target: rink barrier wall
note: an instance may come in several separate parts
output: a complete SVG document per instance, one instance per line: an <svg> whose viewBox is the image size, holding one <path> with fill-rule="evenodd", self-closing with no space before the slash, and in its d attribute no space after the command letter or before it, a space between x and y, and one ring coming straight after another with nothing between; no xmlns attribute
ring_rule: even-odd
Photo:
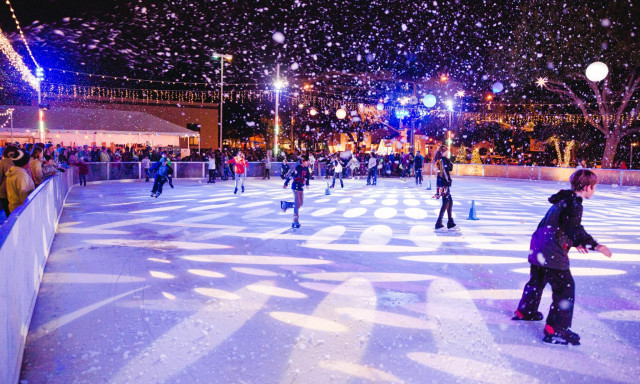
<svg viewBox="0 0 640 384"><path fill-rule="evenodd" d="M77 179L77 170L73 168L47 179L30 194L24 204L14 210L0 228L0 383L18 383L20 375L24 348L29 327L45 266L67 195Z"/></svg>
<svg viewBox="0 0 640 384"><path fill-rule="evenodd" d="M573 168L503 165L467 164L454 164L452 175L459 177L469 176L499 178L568 182L571 175L577 169ZM134 179L146 178L140 162L104 162L102 163L86 163L90 171L86 181L96 181ZM640 186L640 171L636 170L602 169L592 169L598 175L600 184L615 184L623 186ZM208 178L208 162L173 162L173 178ZM264 164L260 162L249 162L247 177L264 177ZM325 163L316 163L313 168L314 175L322 177L327 175ZM272 162L270 176L280 177L280 162ZM437 173L433 164L426 164L423 174L425 177L430 174L433 176ZM217 170L215 177L219 177Z"/></svg>

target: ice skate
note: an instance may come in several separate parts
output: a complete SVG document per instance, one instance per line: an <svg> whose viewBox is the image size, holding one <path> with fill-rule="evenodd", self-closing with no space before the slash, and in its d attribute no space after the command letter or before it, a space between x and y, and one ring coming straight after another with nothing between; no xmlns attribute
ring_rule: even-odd
<svg viewBox="0 0 640 384"><path fill-rule="evenodd" d="M155 193L151 193L150 197L156 197L156 194Z"/></svg>
<svg viewBox="0 0 640 384"><path fill-rule="evenodd" d="M243 194L245 190L244 186L241 186L241 191Z"/></svg>
<svg viewBox="0 0 640 384"><path fill-rule="evenodd" d="M449 220L447 224L447 228L448 230L453 232L458 231L459 233L460 229L455 223L453 220Z"/></svg>
<svg viewBox="0 0 640 384"><path fill-rule="evenodd" d="M441 221L438 221L435 225L435 231L438 232L446 232L448 231L444 226Z"/></svg>
<svg viewBox="0 0 640 384"><path fill-rule="evenodd" d="M235 188L234 190L234 194L237 194L237 190L239 189Z"/></svg>
<svg viewBox="0 0 640 384"><path fill-rule="evenodd" d="M547 324L544 329L545 337L543 338L543 342L551 344L568 345L566 344L576 345L580 345L580 336L568 329L562 329L554 330L554 328Z"/></svg>
<svg viewBox="0 0 640 384"><path fill-rule="evenodd" d="M299 222L295 221L293 221L291 227L295 229L301 228L299 227L301 226Z"/></svg>
<svg viewBox="0 0 640 384"><path fill-rule="evenodd" d="M536 312L536 313L529 316L526 316L519 311L520 310L516 310L513 317L512 316L512 320L517 321L538 321L543 320L544 316L541 312Z"/></svg>
<svg viewBox="0 0 640 384"><path fill-rule="evenodd" d="M288 207L288 202L284 201L280 201L280 206L282 211L286 213L286 211Z"/></svg>

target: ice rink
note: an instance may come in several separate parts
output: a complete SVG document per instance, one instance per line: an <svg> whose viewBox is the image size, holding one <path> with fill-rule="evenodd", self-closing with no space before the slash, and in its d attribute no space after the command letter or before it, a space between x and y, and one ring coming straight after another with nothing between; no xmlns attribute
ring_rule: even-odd
<svg viewBox="0 0 640 384"><path fill-rule="evenodd" d="M281 180L248 180L246 193L233 195L233 181L210 184L175 179L175 189L166 188L160 199L148 197L152 183L106 183L74 188L69 195L47 265L27 340L21 380L25 383L402 383L611 382L638 383L640 368L640 188L598 185L594 198L584 202L583 226L600 242L609 246L615 255L609 260L599 253L571 254L577 288L573 330L582 336L582 346L553 346L542 343L544 322L528 323L510 321L528 276L527 250L530 236L550 205L546 199L568 183L468 178L456 178L453 185L454 213L462 232L458 235L437 234L432 231L441 201L430 198L435 192L397 179L379 179L378 187L365 186L363 180L345 180L345 189L333 189L325 196L326 179L312 180L301 213L301 229L291 230L292 213L279 210L279 200L291 200L291 189L283 189ZM546 316L551 299L548 286L540 309ZM472 199L476 206L479 221L467 220Z"/></svg>

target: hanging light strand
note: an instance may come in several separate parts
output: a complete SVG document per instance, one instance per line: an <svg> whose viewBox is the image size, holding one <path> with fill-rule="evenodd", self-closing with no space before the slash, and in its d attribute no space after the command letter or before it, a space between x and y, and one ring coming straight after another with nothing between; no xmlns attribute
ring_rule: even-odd
<svg viewBox="0 0 640 384"><path fill-rule="evenodd" d="M38 81L35 76L31 73L30 69L25 65L23 60L21 56L14 50L10 42L6 37L0 28L0 51L6 56L10 63L20 74L22 79L30 85L34 90L38 91Z"/></svg>
<svg viewBox="0 0 640 384"><path fill-rule="evenodd" d="M6 0L6 3L9 7L13 18L15 22L20 36L27 50L30 57L34 63L36 67L40 67L35 58L28 44L26 39L19 22L15 14L15 12L11 4L10 0Z"/></svg>

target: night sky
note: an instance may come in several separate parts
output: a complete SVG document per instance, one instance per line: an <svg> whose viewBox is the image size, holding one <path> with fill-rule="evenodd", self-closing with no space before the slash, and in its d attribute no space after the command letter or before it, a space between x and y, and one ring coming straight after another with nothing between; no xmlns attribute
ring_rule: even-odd
<svg viewBox="0 0 640 384"><path fill-rule="evenodd" d="M224 73L229 83L270 83L275 76L276 63L280 63L283 75L292 82L316 77L327 72L371 73L399 79L423 80L448 74L468 90L480 93L490 90L497 80L505 84L504 96L535 92L533 82L537 76L552 76L566 68L583 70L589 62L609 57L619 57L620 42L638 46L640 7L627 0L584 5L583 0L552 3L537 1L480 1L348 0L220 1L196 0L148 1L14 0L14 7L37 59L42 67L147 79L216 83L219 63L210 59L214 51L235 55L233 60ZM26 52L19 41L6 4L1 4L0 11L3 28L13 40L15 49L24 56ZM82 83L83 79L58 79L54 73L47 80ZM629 68L627 63L620 63L621 68ZM575 47L575 57L568 57Z"/></svg>

